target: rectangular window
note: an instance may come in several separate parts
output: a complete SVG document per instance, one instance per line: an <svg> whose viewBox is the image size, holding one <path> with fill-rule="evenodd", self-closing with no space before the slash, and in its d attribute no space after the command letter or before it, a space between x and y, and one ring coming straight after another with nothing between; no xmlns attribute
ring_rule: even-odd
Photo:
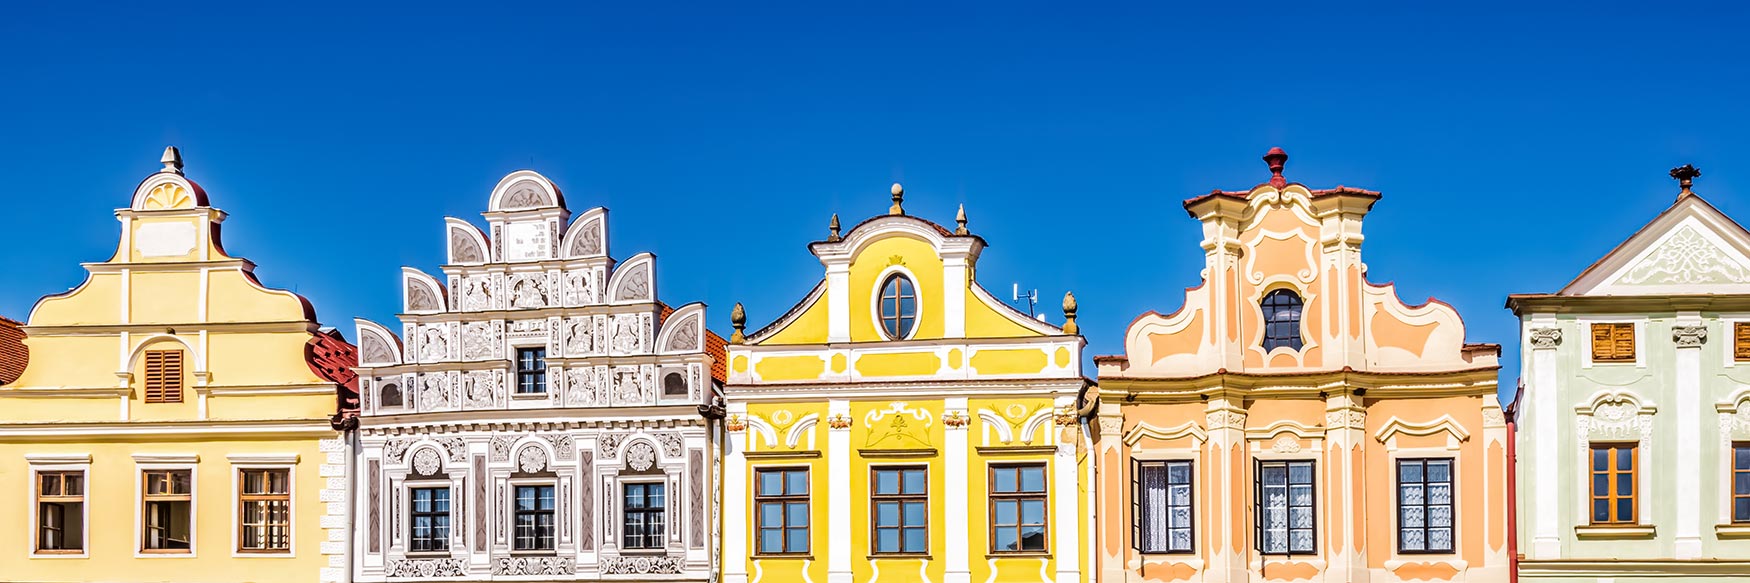
<svg viewBox="0 0 1750 583"><path fill-rule="evenodd" d="M144 353L145 392L144 401L148 403L182 403L183 367L183 352L179 350L149 350Z"/></svg>
<svg viewBox="0 0 1750 583"><path fill-rule="evenodd" d="M1633 323L1595 323L1591 325L1592 339L1592 361L1597 362L1632 362L1636 361L1635 350L1635 328Z"/></svg>
<svg viewBox="0 0 1750 583"><path fill-rule="evenodd" d="M409 489L411 530L409 552L445 552L449 551L450 527L450 489L446 487L418 487Z"/></svg>
<svg viewBox="0 0 1750 583"><path fill-rule="evenodd" d="M36 550L40 553L78 552L83 550L84 532L84 504L83 471L46 471L37 473L38 534Z"/></svg>
<svg viewBox="0 0 1750 583"><path fill-rule="evenodd" d="M1733 448L1732 483L1732 519L1734 523L1750 523L1750 444L1736 443Z"/></svg>
<svg viewBox="0 0 1750 583"><path fill-rule="evenodd" d="M539 550L544 551L555 549L555 510L554 489L552 485L515 486L515 533L513 551Z"/></svg>
<svg viewBox="0 0 1750 583"><path fill-rule="evenodd" d="M291 516L291 500L289 490L289 469L242 469L240 473L240 550L247 552L274 552L290 550Z"/></svg>
<svg viewBox="0 0 1750 583"><path fill-rule="evenodd" d="M1314 461L1270 461L1258 460L1255 487L1255 539L1261 553L1271 555L1311 554L1315 551L1316 540L1314 508Z"/></svg>
<svg viewBox="0 0 1750 583"><path fill-rule="evenodd" d="M666 523L665 504L665 483L633 483L624 485L623 526L623 541L622 548L651 550L665 548L664 536Z"/></svg>
<svg viewBox="0 0 1750 583"><path fill-rule="evenodd" d="M161 552L188 552L191 548L192 471L188 470L152 470L143 472L144 488L143 504L144 522L143 550Z"/></svg>
<svg viewBox="0 0 1750 583"><path fill-rule="evenodd" d="M1739 362L1750 361L1750 322L1737 322L1733 324L1734 336L1734 360Z"/></svg>
<svg viewBox="0 0 1750 583"><path fill-rule="evenodd" d="M1635 480L1637 456L1636 446L1632 444L1593 444L1591 451L1591 474L1592 524L1631 524L1636 522Z"/></svg>
<svg viewBox="0 0 1750 583"><path fill-rule="evenodd" d="M516 389L517 394L543 394L547 392L547 384L544 348L518 348L517 353L517 375L518 381Z"/></svg>
<svg viewBox="0 0 1750 583"><path fill-rule="evenodd" d="M1046 508L1048 500L1044 465L1018 465L1014 466L993 466L989 468L989 489L991 521L991 553L1028 552L1043 552L1047 551Z"/></svg>
<svg viewBox="0 0 1750 583"><path fill-rule="evenodd" d="M1132 534L1133 548L1144 553L1188 553L1193 551L1193 461L1151 461L1135 460L1133 464L1132 485Z"/></svg>
<svg viewBox="0 0 1750 583"><path fill-rule="evenodd" d="M1398 539L1399 553L1450 553L1454 551L1454 533L1453 460L1449 458L1430 459L1402 459L1397 462L1399 527Z"/></svg>
<svg viewBox="0 0 1750 583"><path fill-rule="evenodd" d="M810 519L809 480L808 470L803 468L756 470L755 504L758 509L757 526L759 537L757 549L758 554L807 554L810 549Z"/></svg>
<svg viewBox="0 0 1750 583"><path fill-rule="evenodd" d="M872 553L877 554L923 554L929 552L928 515L928 473L925 467L872 467L873 494L871 498L874 536Z"/></svg>

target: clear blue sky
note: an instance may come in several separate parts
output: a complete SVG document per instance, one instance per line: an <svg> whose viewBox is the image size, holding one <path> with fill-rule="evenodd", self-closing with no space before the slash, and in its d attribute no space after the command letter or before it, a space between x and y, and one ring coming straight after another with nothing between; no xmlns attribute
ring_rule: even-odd
<svg viewBox="0 0 1750 583"><path fill-rule="evenodd" d="M97 8L36 1L11 8L0 25L0 168L8 176L0 241L0 314L23 319L37 298L81 283L80 263L107 259L119 233L113 216L168 143L183 148L189 173L224 211L227 250L255 261L262 281L309 297L323 322L351 334L355 315L393 324L400 265L435 271L444 258L442 216L479 219L491 186L505 173L530 166L558 182L574 210L611 207L614 254L657 253L660 293L669 303L709 302L712 328L727 334L729 306L744 301L754 327L776 318L822 276L804 243L821 238L833 211L852 223L886 208L888 183L906 183L909 211L947 224L961 202L990 246L979 266L982 283L1004 296L1012 281L1039 289L1052 311L1065 289L1076 291L1090 354L1120 353L1123 328L1143 310L1174 311L1198 279L1200 230L1180 201L1213 188L1244 189L1268 178L1260 154L1278 144L1291 153L1287 177L1319 188L1341 184L1385 191L1366 225L1364 256L1374 281L1394 281L1411 304L1434 295L1462 311L1471 341L1507 343L1503 388L1516 380L1515 320L1502 306L1506 293L1553 291L1665 207L1677 192L1666 170L1690 162L1704 170L1696 190L1729 214L1750 218L1745 102L1750 85L1740 5L1635 7L1590 3L1559 7L1382 4L1331 9L1259 3L997 3L946 8L942 3L656 3L533 5L428 3L386 10L366 4L134 3Z"/></svg>

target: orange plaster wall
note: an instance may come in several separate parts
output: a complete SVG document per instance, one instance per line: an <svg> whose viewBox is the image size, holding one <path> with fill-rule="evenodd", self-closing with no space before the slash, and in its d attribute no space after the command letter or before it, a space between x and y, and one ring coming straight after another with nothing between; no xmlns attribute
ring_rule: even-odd
<svg viewBox="0 0 1750 583"><path fill-rule="evenodd" d="M1251 403L1248 409L1246 421L1248 429L1261 429L1282 420L1290 420L1309 426L1321 426L1324 422L1325 403L1319 400L1309 399L1261 399Z"/></svg>
<svg viewBox="0 0 1750 583"><path fill-rule="evenodd" d="M1485 535L1484 472L1486 466L1502 467L1485 459L1482 445L1483 433L1480 397L1448 397L1432 399L1395 399L1374 401L1367 405L1366 498L1367 531L1368 545L1381 551L1368 554L1368 565L1374 568L1382 568L1396 547L1395 526L1396 500L1395 465L1385 445L1373 438L1394 416L1408 423L1427 423L1449 414L1469 435L1469 439L1461 442L1455 456L1458 476L1456 506L1458 556L1474 566L1483 564ZM1396 437L1399 449L1422 447L1445 447L1448 434L1444 432L1429 436L1410 436L1400 432ZM1488 509L1496 521L1502 520L1498 512Z"/></svg>
<svg viewBox="0 0 1750 583"><path fill-rule="evenodd" d="M1422 357L1429 338L1441 324L1440 322L1429 322L1421 324L1412 324L1404 322L1387 310L1382 302L1375 302L1370 330L1374 343L1381 347L1393 347L1405 350L1418 357Z"/></svg>
<svg viewBox="0 0 1750 583"><path fill-rule="evenodd" d="M1149 339L1151 350L1151 364L1171 356L1185 354L1195 354L1203 343L1204 329L1203 319L1204 313L1202 309L1198 308L1193 311L1190 322L1185 328L1175 333L1167 334L1149 334Z"/></svg>

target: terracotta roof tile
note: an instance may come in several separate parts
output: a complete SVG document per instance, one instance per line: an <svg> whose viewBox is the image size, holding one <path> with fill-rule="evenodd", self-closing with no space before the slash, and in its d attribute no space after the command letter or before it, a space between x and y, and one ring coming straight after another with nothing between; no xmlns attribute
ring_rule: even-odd
<svg viewBox="0 0 1750 583"><path fill-rule="evenodd" d="M28 349L22 342L26 334L21 330L22 323L0 316L0 385L10 383L21 376L28 361Z"/></svg>

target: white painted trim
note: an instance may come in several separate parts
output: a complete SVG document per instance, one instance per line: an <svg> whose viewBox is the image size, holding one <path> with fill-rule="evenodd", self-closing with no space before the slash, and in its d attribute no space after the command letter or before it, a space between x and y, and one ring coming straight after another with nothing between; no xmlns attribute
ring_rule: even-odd
<svg viewBox="0 0 1750 583"><path fill-rule="evenodd" d="M1134 449L1137 443L1146 438L1165 441L1191 437L1199 447L1208 440L1208 434L1198 423L1191 421L1168 428L1161 428L1140 420L1136 425L1122 435L1122 443Z"/></svg>
<svg viewBox="0 0 1750 583"><path fill-rule="evenodd" d="M140 435L197 435L252 434L315 434L324 437L333 437L336 433L326 419L314 419L306 424L275 423L243 425L220 425L125 423L95 424L52 424L0 427L0 439L16 437L42 437Z"/></svg>
<svg viewBox="0 0 1750 583"><path fill-rule="evenodd" d="M1471 434L1455 419L1449 414L1444 414L1432 421L1423 423L1415 423L1407 422L1393 415L1375 434L1375 439L1383 444L1394 438L1396 433L1402 433L1413 436L1430 436L1445 431L1458 441L1467 441Z"/></svg>
<svg viewBox="0 0 1750 583"><path fill-rule="evenodd" d="M89 453L69 454L39 453L28 453L23 456L29 465L35 466L58 465L75 465L91 463L92 458Z"/></svg>
<svg viewBox="0 0 1750 583"><path fill-rule="evenodd" d="M1610 324L1629 323L1634 325L1635 343L1635 360L1632 365L1637 368L1644 368L1646 364L1646 332L1648 316L1628 318L1609 316L1578 316L1574 320L1581 328L1579 341L1583 344L1579 346L1581 353L1579 360L1582 369L1589 369L1596 366L1607 367L1622 367L1631 364L1625 362L1597 362L1593 361L1592 338L1592 324Z"/></svg>
<svg viewBox="0 0 1750 583"><path fill-rule="evenodd" d="M235 465L253 465L282 466L289 467L298 463L300 459L299 453L265 453L261 454L239 453L233 453L226 456L227 460Z"/></svg>
<svg viewBox="0 0 1750 583"><path fill-rule="evenodd" d="M912 340L922 326L925 316L925 293L915 274L903 265L890 265L876 275L869 305L871 321L880 337L886 340ZM881 300L888 278L896 274L902 275L909 281L914 292L914 310L912 327L902 338L896 338L889 334L885 327L880 309Z"/></svg>
<svg viewBox="0 0 1750 583"><path fill-rule="evenodd" d="M298 512L296 468L285 462L261 462L257 463L243 462L239 463L235 454L227 456L233 463L231 470L232 515L231 524L231 557L236 558L257 558L284 559L296 557ZM240 475L245 470L259 470L284 470L287 475L288 505L288 548L284 551L266 551L242 552L240 545L243 506ZM297 456L292 453L290 463L295 464Z"/></svg>
<svg viewBox="0 0 1750 583"><path fill-rule="evenodd" d="M1246 439L1250 441L1267 440L1283 433L1291 433L1300 439L1311 440L1322 440L1326 438L1325 430L1322 426L1304 424L1291 419L1282 419L1262 428L1251 428L1244 431Z"/></svg>
<svg viewBox="0 0 1750 583"><path fill-rule="evenodd" d="M142 454L135 454L136 465L134 475L135 497L135 508L133 530L133 558L153 559L168 558L194 558L198 556L199 532L200 484L195 456L162 456L167 460L174 459L187 461L141 461ZM143 474L148 471L177 470L187 471L190 475L189 512L189 549L187 553L145 553L144 518L145 496ZM149 459L153 456L143 456Z"/></svg>
<svg viewBox="0 0 1750 583"><path fill-rule="evenodd" d="M198 454L191 453L185 454L164 454L136 453L131 456L136 464L195 464L199 463L199 458Z"/></svg>
<svg viewBox="0 0 1750 583"><path fill-rule="evenodd" d="M25 482L26 496L30 507L28 520L23 523L30 551L28 557L34 559L90 558L90 533L91 529L90 514L91 502L90 455L83 455L84 461L73 461L78 455L27 454L29 480ZM81 475L81 544L79 553L41 553L38 547L40 519L38 512L40 508L38 486L40 482L38 474L43 471L78 471Z"/></svg>

